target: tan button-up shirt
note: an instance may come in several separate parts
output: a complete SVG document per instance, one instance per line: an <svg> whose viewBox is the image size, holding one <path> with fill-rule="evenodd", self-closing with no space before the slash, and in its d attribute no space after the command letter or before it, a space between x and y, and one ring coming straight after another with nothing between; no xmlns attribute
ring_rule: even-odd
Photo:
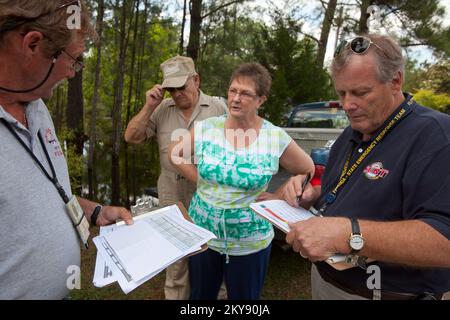
<svg viewBox="0 0 450 320"><path fill-rule="evenodd" d="M200 121L211 117L223 115L228 111L225 103L217 97L209 96L200 91L199 101L195 107L190 120L187 124L182 113L175 105L173 99L164 99L152 114L149 121L146 132L147 139L156 136L159 148L160 158L160 162L162 171L167 170L172 172L176 172L172 165L169 163L168 156L168 149L171 142L171 136L173 131L180 128L190 130L194 125L195 121Z"/></svg>

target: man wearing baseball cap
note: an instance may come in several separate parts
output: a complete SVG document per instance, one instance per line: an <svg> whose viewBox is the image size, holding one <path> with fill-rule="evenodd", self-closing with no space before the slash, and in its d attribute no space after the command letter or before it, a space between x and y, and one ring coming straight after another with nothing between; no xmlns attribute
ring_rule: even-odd
<svg viewBox="0 0 450 320"><path fill-rule="evenodd" d="M177 129L184 129L189 130L194 126L194 122L203 120L210 117L222 115L227 112L226 104L218 98L206 95L200 89L200 77L197 73L192 59L184 56L175 56L162 63L161 68L163 75L163 83L154 85L152 89L146 92L146 102L142 109L129 123L125 132L125 140L131 144L139 144L154 137L158 140L161 172L157 182L159 202L162 207L181 201L187 209L196 187L196 186L177 173L168 160L168 148L171 141L172 132ZM171 300L189 299L189 289L187 260L181 260L166 269L165 298ZM163 99L165 90L170 93L171 98Z"/></svg>

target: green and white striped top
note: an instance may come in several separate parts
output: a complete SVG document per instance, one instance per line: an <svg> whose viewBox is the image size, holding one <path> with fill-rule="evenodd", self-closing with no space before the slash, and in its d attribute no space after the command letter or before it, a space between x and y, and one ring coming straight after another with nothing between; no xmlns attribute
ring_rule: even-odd
<svg viewBox="0 0 450 320"><path fill-rule="evenodd" d="M218 239L211 240L209 244L210 248L219 252L231 255L245 255L259 251L267 247L273 238L273 228L267 221L261 218L252 211L249 206L261 192L265 191L272 177L278 170L280 157L292 139L280 128L264 120L256 140L247 147L238 149L234 148L225 137L225 130L224 126L226 115L218 117L214 117L197 123L195 127L195 160L197 164L198 174L197 190L190 205L189 214L196 224L209 230L215 234ZM243 130L235 132L237 137L242 139L244 134Z"/></svg>

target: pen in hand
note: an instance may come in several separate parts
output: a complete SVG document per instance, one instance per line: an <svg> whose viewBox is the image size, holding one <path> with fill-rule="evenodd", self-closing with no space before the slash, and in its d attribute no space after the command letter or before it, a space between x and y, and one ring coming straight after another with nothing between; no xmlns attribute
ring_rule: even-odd
<svg viewBox="0 0 450 320"><path fill-rule="evenodd" d="M301 194L298 196L297 197L297 201L298 205L300 205L301 199L304 191L308 183L310 182L311 178L311 174L309 173L307 173L307 175L301 186L302 188Z"/></svg>

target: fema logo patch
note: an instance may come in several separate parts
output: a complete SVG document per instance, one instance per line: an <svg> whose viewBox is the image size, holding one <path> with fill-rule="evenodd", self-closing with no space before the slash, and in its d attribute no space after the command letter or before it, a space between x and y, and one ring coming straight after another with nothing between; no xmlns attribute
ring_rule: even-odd
<svg viewBox="0 0 450 320"><path fill-rule="evenodd" d="M378 180L376 179L384 178L389 174L389 170L383 168L383 164L381 162L377 162L367 166L364 170L365 177L371 180Z"/></svg>
<svg viewBox="0 0 450 320"><path fill-rule="evenodd" d="M47 143L51 145L50 150L54 151L53 152L55 157L62 157L65 155L64 154L60 146L52 129L48 128L45 131L45 139Z"/></svg>
<svg viewBox="0 0 450 320"><path fill-rule="evenodd" d="M47 128L45 131L45 138L47 143L52 144L57 144L57 141L53 132L50 128Z"/></svg>

